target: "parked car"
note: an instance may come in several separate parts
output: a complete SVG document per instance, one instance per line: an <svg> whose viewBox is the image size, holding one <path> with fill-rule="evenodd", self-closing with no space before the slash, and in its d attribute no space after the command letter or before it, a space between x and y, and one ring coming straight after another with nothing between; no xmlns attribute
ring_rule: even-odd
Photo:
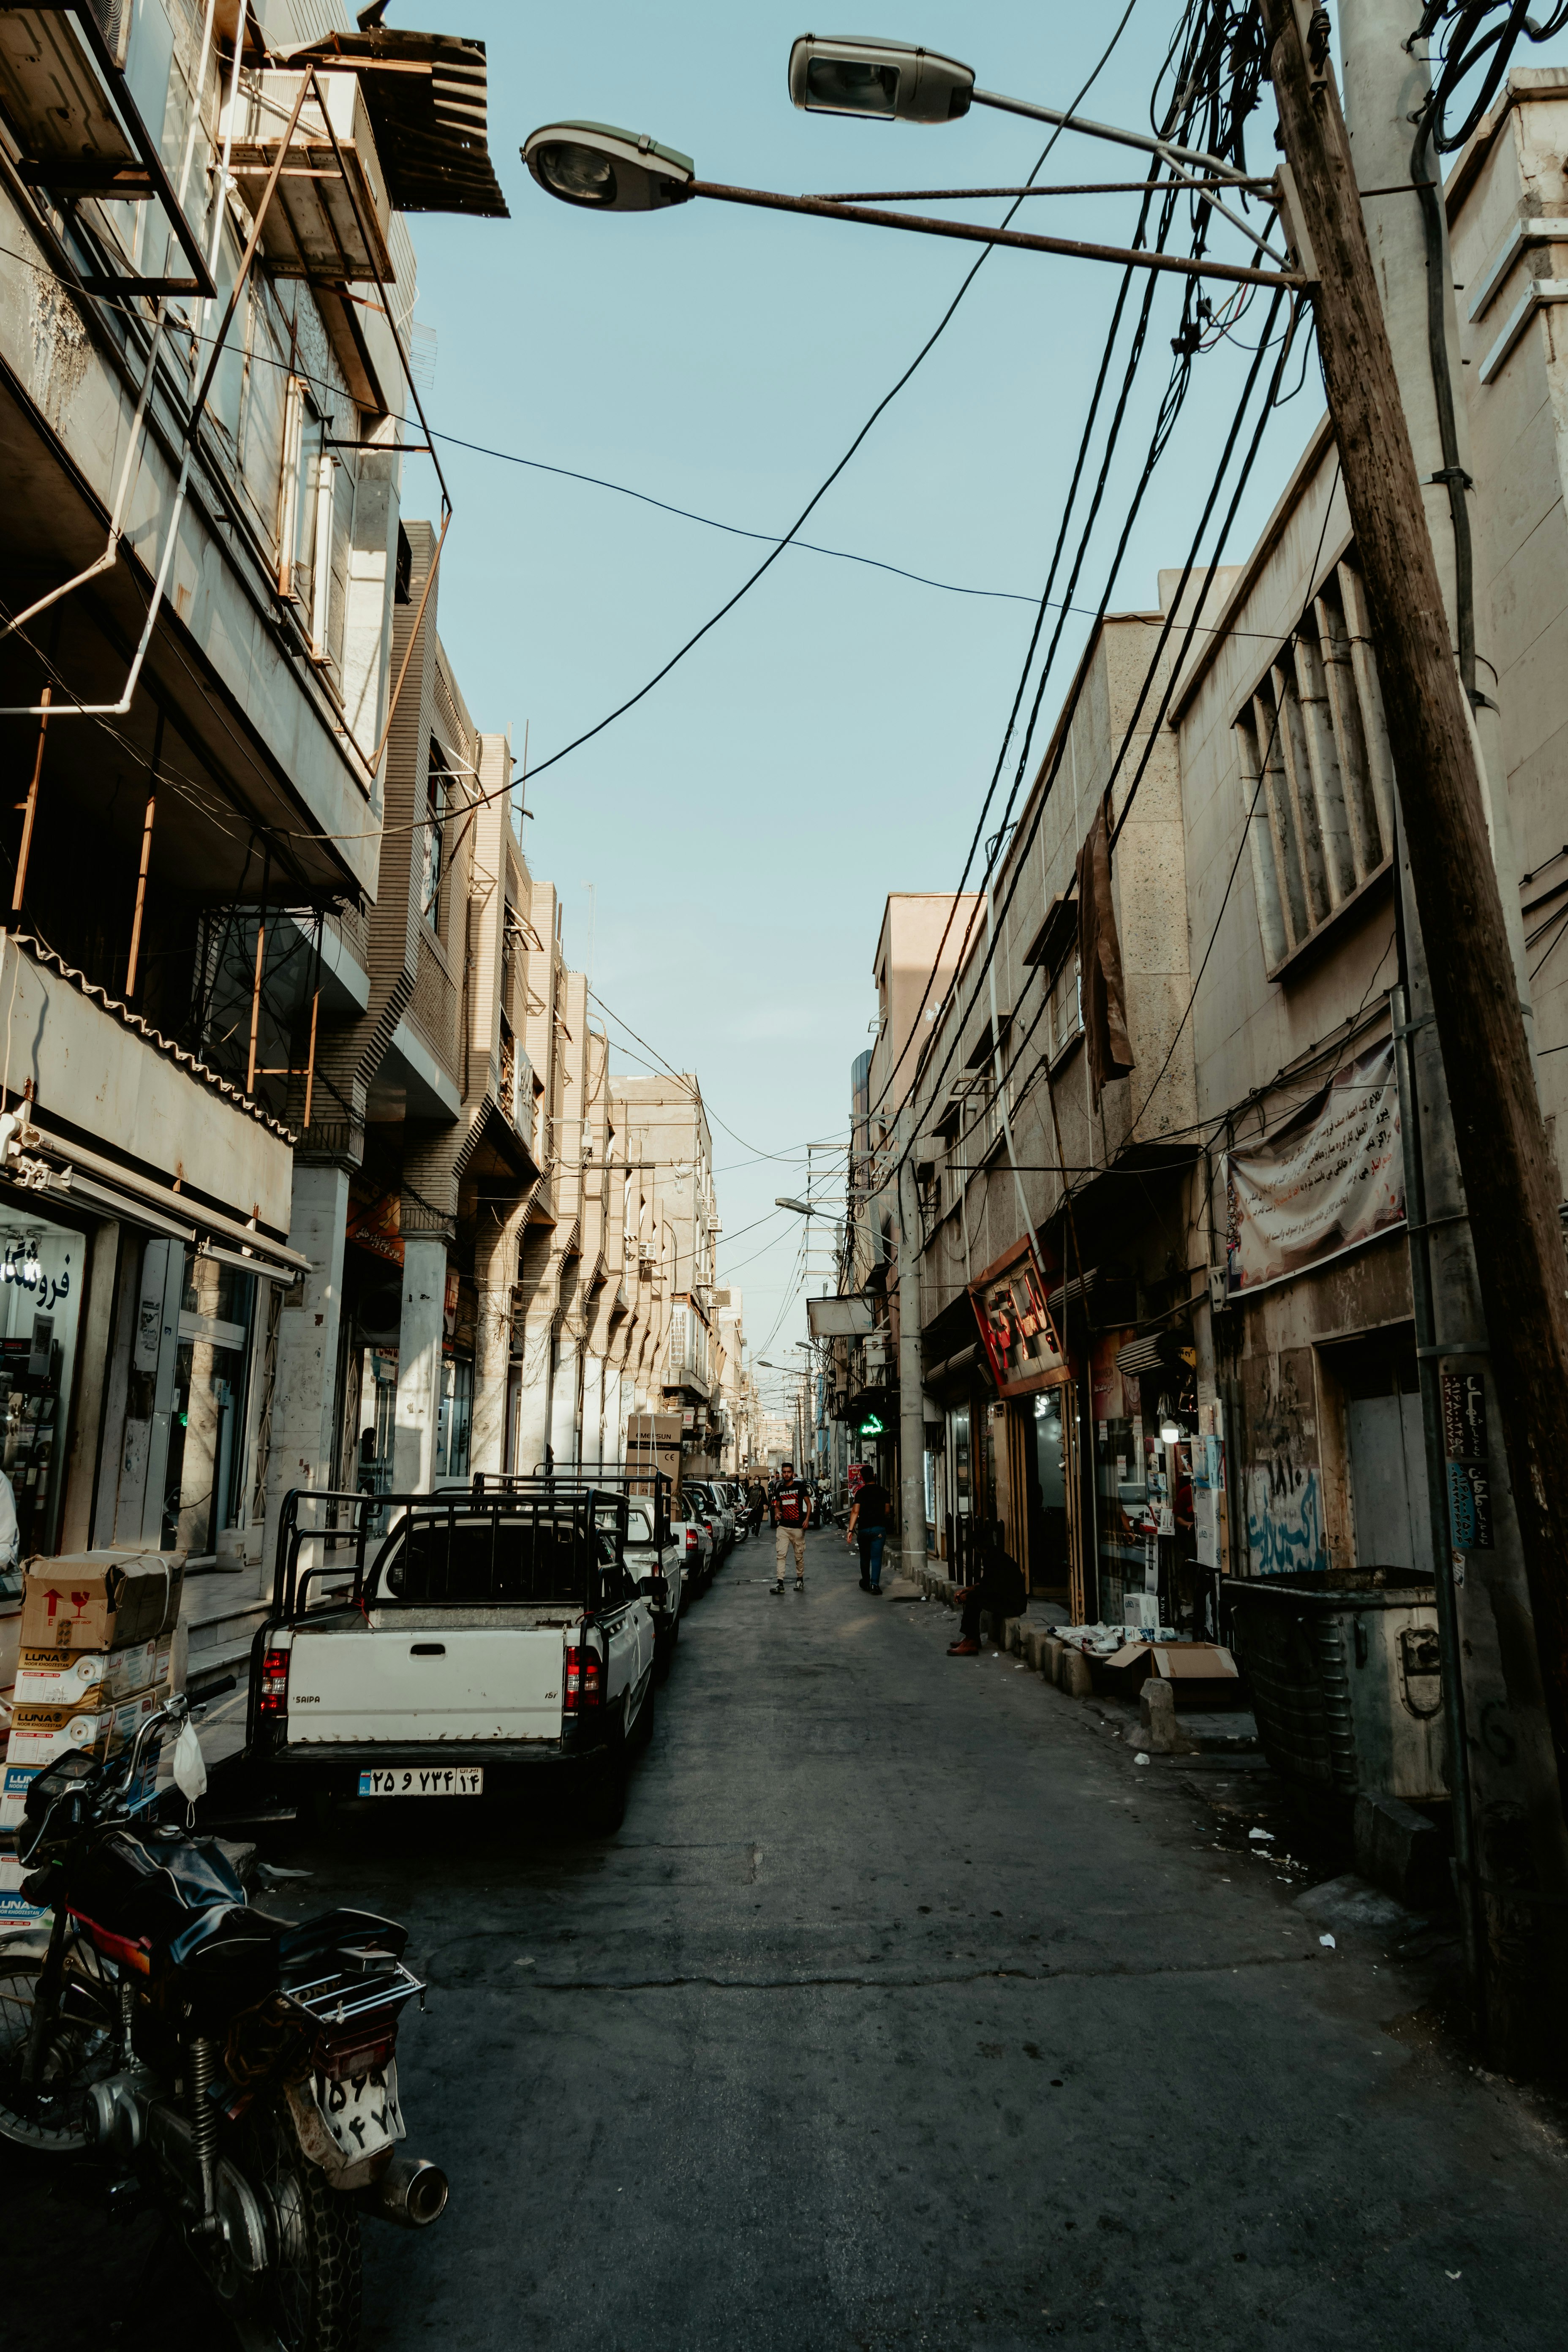
<svg viewBox="0 0 1568 2352"><path fill-rule="evenodd" d="M733 1543L737 1546L746 1540L749 1528L739 1489L731 1480L709 1481L724 1509L729 1515L734 1527Z"/></svg>
<svg viewBox="0 0 1568 2352"><path fill-rule="evenodd" d="M652 1733L656 1603L666 1600L658 1575L635 1576L625 1558L629 1507L623 1494L611 1507L616 1525L602 1527L603 1497L542 1476L420 1496L294 1490L283 1501L275 1596L252 1652L247 1753L277 1790L391 1799L471 1797L545 1786L577 1798L592 1828L611 1829L621 1820L629 1756Z"/></svg>
<svg viewBox="0 0 1568 2352"><path fill-rule="evenodd" d="M715 1481L684 1481L683 1491L694 1499L710 1518L715 1538L720 1563L733 1547L736 1535L736 1514L722 1499Z"/></svg>
<svg viewBox="0 0 1568 2352"><path fill-rule="evenodd" d="M717 1565L717 1549L712 1533L710 1517L700 1511L695 1501L687 1499L685 1489L672 1506L671 1538L681 1553L683 1591L687 1599L695 1598L710 1581Z"/></svg>
<svg viewBox="0 0 1568 2352"><path fill-rule="evenodd" d="M658 1499L633 1494L627 1497L624 1555L626 1567L643 1588L652 1583L649 1603L654 1618L656 1678L661 1682L668 1678L679 1636L684 1600L686 1569L684 1535L679 1542L668 1514L668 1496Z"/></svg>

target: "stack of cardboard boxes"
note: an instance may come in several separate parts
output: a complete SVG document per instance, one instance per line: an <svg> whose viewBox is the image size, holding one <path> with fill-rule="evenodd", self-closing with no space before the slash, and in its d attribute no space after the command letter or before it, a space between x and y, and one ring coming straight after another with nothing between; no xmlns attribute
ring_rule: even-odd
<svg viewBox="0 0 1568 2352"><path fill-rule="evenodd" d="M69 1749L107 1759L120 1752L163 1701L170 1688L184 1556L98 1550L41 1562L26 1575L17 1670L9 1714L9 1741L0 1770L0 1924L29 1923L38 1916L20 1893L25 1871L16 1851L26 1792L37 1773ZM141 1796L151 1797L155 1759Z"/></svg>

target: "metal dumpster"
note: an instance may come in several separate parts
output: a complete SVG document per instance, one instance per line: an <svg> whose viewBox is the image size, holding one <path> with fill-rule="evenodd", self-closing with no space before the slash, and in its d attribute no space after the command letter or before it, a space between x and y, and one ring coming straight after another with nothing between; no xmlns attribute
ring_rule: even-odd
<svg viewBox="0 0 1568 2352"><path fill-rule="evenodd" d="M1447 1798L1446 1746L1436 1612L1432 1585L1412 1582L1408 1570L1396 1570L1397 1584L1305 1573L1289 1578L1227 1580L1236 1656L1250 1689L1260 1742L1272 1768L1323 1811L1341 1815L1361 1790L1418 1802Z"/></svg>

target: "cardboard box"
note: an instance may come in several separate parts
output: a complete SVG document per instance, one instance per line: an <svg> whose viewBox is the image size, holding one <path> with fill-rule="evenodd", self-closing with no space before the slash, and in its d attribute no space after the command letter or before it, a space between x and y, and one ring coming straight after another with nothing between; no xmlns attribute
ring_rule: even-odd
<svg viewBox="0 0 1568 2352"><path fill-rule="evenodd" d="M1172 1685L1176 1705L1237 1704L1238 1671L1229 1652L1219 1645L1199 1643L1159 1643L1130 1642L1110 1656L1094 1660L1095 1665L1117 1675L1116 1689L1136 1688L1152 1672Z"/></svg>
<svg viewBox="0 0 1568 2352"><path fill-rule="evenodd" d="M1233 1681L1238 1678L1238 1671L1229 1651L1216 1644L1193 1643L1175 1645L1154 1645L1152 1653L1156 1669L1162 1677L1177 1684Z"/></svg>
<svg viewBox="0 0 1568 2352"><path fill-rule="evenodd" d="M47 1768L41 1764L16 1764L7 1761L0 1767L0 1852L14 1854L16 1834L24 1824L26 1794L40 1771ZM127 1793L127 1804L132 1812L154 1802L157 1795L158 1758L155 1753L145 1759L134 1786Z"/></svg>
<svg viewBox="0 0 1568 2352"><path fill-rule="evenodd" d="M14 1708L6 1765L41 1768L71 1748L105 1759L118 1753L163 1702L163 1692L148 1689L106 1706L70 1707L19 1704Z"/></svg>
<svg viewBox="0 0 1568 2352"><path fill-rule="evenodd" d="M103 1705L161 1683L157 1668L159 1644L152 1639L110 1652L24 1649L18 1654L14 1697L16 1705L75 1707ZM167 1683L167 1660L161 1681Z"/></svg>
<svg viewBox="0 0 1568 2352"><path fill-rule="evenodd" d="M28 1868L13 1853L0 1853L0 1927L10 1928L37 1921L46 1915L25 1900L20 1891L23 1879L28 1874Z"/></svg>
<svg viewBox="0 0 1568 2352"><path fill-rule="evenodd" d="M35 1563L26 1572L19 1639L23 1650L110 1651L173 1633L178 1618L184 1555L97 1550Z"/></svg>
<svg viewBox="0 0 1568 2352"><path fill-rule="evenodd" d="M0 1769L0 1838L10 1840L23 1822L26 1794L39 1767L13 1765L7 1761Z"/></svg>

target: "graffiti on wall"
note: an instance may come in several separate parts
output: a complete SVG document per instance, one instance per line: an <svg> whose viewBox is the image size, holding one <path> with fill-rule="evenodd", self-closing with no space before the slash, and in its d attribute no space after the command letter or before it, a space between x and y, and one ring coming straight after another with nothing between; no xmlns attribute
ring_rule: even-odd
<svg viewBox="0 0 1568 2352"><path fill-rule="evenodd" d="M1247 1475L1247 1538L1251 1572L1257 1576L1276 1576L1310 1570L1327 1566L1317 1472L1310 1470L1300 1475L1282 1489L1270 1470L1253 1466Z"/></svg>
<svg viewBox="0 0 1568 2352"><path fill-rule="evenodd" d="M1249 1570L1254 1576L1277 1576L1327 1569L1329 1561L1323 1522L1321 1472L1316 1452L1310 1350L1301 1349L1253 1360L1248 1384L1248 1455L1244 1482Z"/></svg>

